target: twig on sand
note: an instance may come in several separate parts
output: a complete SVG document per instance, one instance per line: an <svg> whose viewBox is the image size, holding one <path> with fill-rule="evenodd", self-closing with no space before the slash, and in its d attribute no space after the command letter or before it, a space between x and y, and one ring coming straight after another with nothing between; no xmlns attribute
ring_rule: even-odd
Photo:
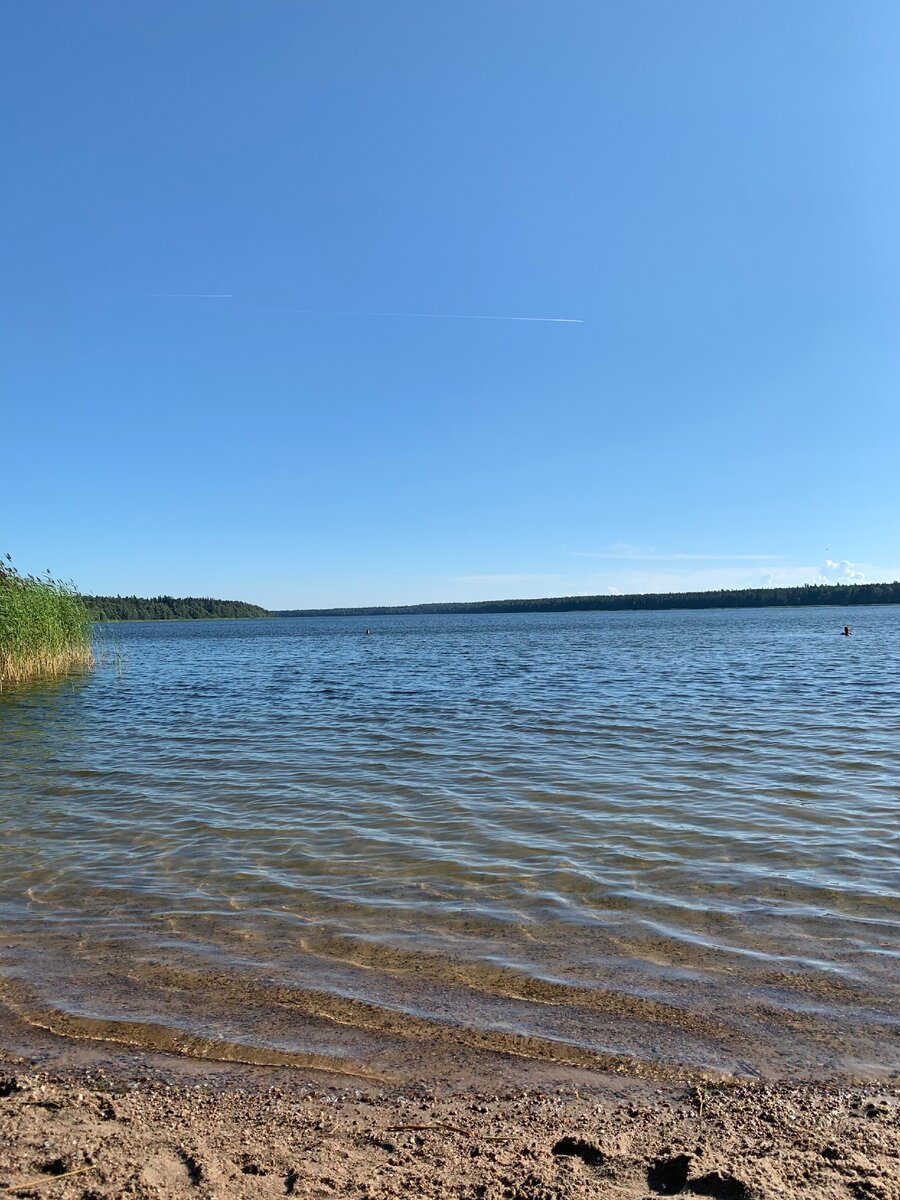
<svg viewBox="0 0 900 1200"><path fill-rule="evenodd" d="M38 1188L48 1186L66 1178L99 1169L98 1165L88 1165L53 1175L45 1175L18 1183L0 1184L0 1188L15 1193L34 1190Z"/></svg>

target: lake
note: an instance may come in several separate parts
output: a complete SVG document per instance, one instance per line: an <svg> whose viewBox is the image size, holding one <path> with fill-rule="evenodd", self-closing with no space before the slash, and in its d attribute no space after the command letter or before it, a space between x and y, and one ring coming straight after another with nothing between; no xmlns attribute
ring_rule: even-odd
<svg viewBox="0 0 900 1200"><path fill-rule="evenodd" d="M797 1078L894 1078L900 1070L900 608L807 608L627 613L347 617L123 624L100 631L106 657L89 677L18 687L0 694L0 997L7 1011L3 1042L36 1035L176 1052L202 1059L293 1065L385 1080L449 1074L479 1061L496 1070L625 1070L668 1076L687 1071Z"/></svg>

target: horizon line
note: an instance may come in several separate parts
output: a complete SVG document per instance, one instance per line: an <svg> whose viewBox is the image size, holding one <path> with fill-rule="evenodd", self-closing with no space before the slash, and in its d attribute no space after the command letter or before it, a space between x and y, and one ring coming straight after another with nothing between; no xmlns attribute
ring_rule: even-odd
<svg viewBox="0 0 900 1200"><path fill-rule="evenodd" d="M357 615L361 614L437 607L450 608L494 605L546 603L560 601L587 601L595 599L625 601L652 596L707 596L747 592L751 593L784 591L799 592L809 589L828 588L866 588L878 586L900 586L900 579L888 580L819 582L748 587L727 587L698 590L613 593L577 593L553 596L511 597L486 600L432 601L380 605L370 604L268 609L272 614L293 613L298 615L339 614Z"/></svg>

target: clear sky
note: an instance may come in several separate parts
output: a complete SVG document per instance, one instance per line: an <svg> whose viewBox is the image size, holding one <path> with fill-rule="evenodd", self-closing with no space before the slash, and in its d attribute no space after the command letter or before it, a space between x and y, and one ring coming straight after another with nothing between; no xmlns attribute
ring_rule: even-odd
<svg viewBox="0 0 900 1200"><path fill-rule="evenodd" d="M830 578L900 579L900 5L890 2L665 0L243 0L8 0L0 14L1 185L0 190L0 545L25 569L51 568L90 592L212 594L283 607L790 583Z"/></svg>

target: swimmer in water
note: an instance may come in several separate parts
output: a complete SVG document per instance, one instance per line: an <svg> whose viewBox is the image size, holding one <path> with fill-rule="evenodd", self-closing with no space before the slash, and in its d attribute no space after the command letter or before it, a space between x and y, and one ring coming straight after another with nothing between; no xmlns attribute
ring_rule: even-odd
<svg viewBox="0 0 900 1200"><path fill-rule="evenodd" d="M851 628L849 625L845 625L842 632L842 636L850 636L851 632Z"/></svg>
<svg viewBox="0 0 900 1200"><path fill-rule="evenodd" d="M365 633L367 635L371 635L371 630L370 628L366 628Z"/></svg>

